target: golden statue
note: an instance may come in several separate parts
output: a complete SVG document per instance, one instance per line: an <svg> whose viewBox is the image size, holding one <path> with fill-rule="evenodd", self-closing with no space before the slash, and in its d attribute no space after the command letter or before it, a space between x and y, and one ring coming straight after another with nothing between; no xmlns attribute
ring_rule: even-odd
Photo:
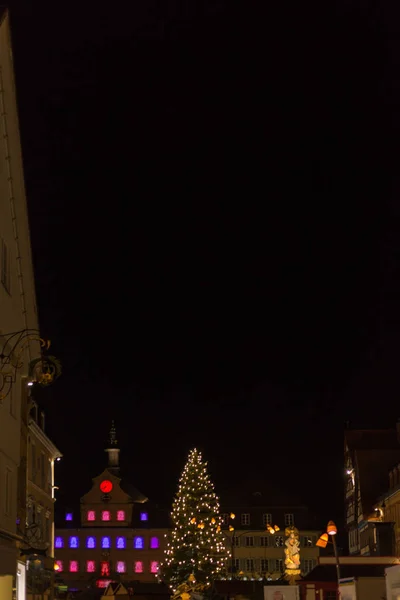
<svg viewBox="0 0 400 600"><path fill-rule="evenodd" d="M285 546L285 574L291 584L295 584L295 579L301 574L300 565L300 548L299 533L298 529L293 526L286 528L285 533L286 537Z"/></svg>

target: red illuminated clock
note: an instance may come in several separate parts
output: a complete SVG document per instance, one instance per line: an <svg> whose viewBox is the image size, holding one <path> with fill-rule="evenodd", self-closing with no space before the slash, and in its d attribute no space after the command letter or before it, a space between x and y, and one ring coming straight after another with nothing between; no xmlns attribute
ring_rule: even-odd
<svg viewBox="0 0 400 600"><path fill-rule="evenodd" d="M103 480L100 484L100 490L104 493L106 494L111 492L113 488L113 485L111 481L109 480Z"/></svg>

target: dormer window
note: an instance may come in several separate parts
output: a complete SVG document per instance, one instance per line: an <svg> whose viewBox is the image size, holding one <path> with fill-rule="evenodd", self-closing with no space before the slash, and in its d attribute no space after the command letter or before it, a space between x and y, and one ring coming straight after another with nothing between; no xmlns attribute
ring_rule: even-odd
<svg viewBox="0 0 400 600"><path fill-rule="evenodd" d="M143 521L147 521L148 519L148 513L146 512L141 512L140 515L140 520Z"/></svg>
<svg viewBox="0 0 400 600"><path fill-rule="evenodd" d="M117 521L125 521L125 511L123 510L118 510L117 513Z"/></svg>
<svg viewBox="0 0 400 600"><path fill-rule="evenodd" d="M66 512L65 520L67 521L71 521L73 520L73 516L72 512L68 512L67 514Z"/></svg>
<svg viewBox="0 0 400 600"><path fill-rule="evenodd" d="M104 521L110 521L110 511L106 510L104 510L103 512L102 510L101 520Z"/></svg>
<svg viewBox="0 0 400 600"><path fill-rule="evenodd" d="M90 521L95 521L96 519L95 511L93 510L88 510L87 513L87 520Z"/></svg>

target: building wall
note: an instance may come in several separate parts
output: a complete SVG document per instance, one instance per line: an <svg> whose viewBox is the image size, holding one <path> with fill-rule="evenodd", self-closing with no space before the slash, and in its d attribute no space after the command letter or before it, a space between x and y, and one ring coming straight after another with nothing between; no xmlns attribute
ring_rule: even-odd
<svg viewBox="0 0 400 600"><path fill-rule="evenodd" d="M39 545L47 548L47 557L54 557L54 465L56 460L61 458L61 454L44 432L44 415L39 413L37 407L33 406L32 415L29 419L28 429L27 460L27 526L38 525L39 533L36 537Z"/></svg>
<svg viewBox="0 0 400 600"><path fill-rule="evenodd" d="M69 588L81 588L91 583L95 586L97 580L102 578L126 582L135 580L143 582L156 582L156 568L163 558L167 529L151 528L145 530L126 527L109 526L111 527L100 527L72 529L56 529L56 555L57 563L60 568L58 573ZM102 562L109 563L109 572L101 572ZM139 537L143 540L142 548L135 548L136 542ZM102 548L104 538L109 539L108 548ZM154 543L154 539L158 539L158 548L151 548ZM59 544L64 547L58 549ZM71 545L79 547L70 548ZM151 568L153 564L153 573Z"/></svg>
<svg viewBox="0 0 400 600"><path fill-rule="evenodd" d="M5 334L30 328L38 329L28 218L25 194L14 77L8 13L4 10L0 24L0 307L0 343L2 348L6 340ZM38 356L39 344L31 343L21 355L23 366L11 373L17 378L8 395L0 401L0 490L0 529L6 532L0 536L0 598L8 600L9 579L1 580L2 576L9 574L15 579L17 569L16 558L16 544L18 508L18 501L23 501L21 494L18 490L18 471L21 459L21 413L26 392L24 376L27 375L29 360ZM12 346L7 344L4 354L10 353Z"/></svg>
<svg viewBox="0 0 400 600"><path fill-rule="evenodd" d="M227 546L233 555L228 565L228 575L233 573L240 573L242 578L255 579L262 577L274 579L280 578L285 567L285 528L294 525L299 531L301 569L303 576L313 569L319 556L319 548L315 545L321 531L310 528L310 518L307 508L303 506L293 506L244 505L235 507L229 511L225 508L221 511L223 522L223 530L227 539ZM268 532L267 525L277 525L280 529L273 536ZM234 545L232 545L232 533L235 538ZM229 527L233 527L235 532L229 531Z"/></svg>

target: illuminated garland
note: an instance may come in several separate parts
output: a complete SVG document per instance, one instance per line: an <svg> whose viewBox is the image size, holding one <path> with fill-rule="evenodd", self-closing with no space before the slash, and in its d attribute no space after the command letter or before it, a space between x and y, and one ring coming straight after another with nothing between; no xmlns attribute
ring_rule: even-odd
<svg viewBox="0 0 400 600"><path fill-rule="evenodd" d="M224 571L226 560L229 554L225 546L225 538L221 530L221 518L219 514L219 501L214 491L214 487L207 472L207 463L203 462L200 452L195 449L189 453L188 459L179 481L178 491L173 503L171 516L173 524L173 528L168 538L163 561L160 566L158 577L169 585L174 592L192 574L196 581L208 585Z"/></svg>

